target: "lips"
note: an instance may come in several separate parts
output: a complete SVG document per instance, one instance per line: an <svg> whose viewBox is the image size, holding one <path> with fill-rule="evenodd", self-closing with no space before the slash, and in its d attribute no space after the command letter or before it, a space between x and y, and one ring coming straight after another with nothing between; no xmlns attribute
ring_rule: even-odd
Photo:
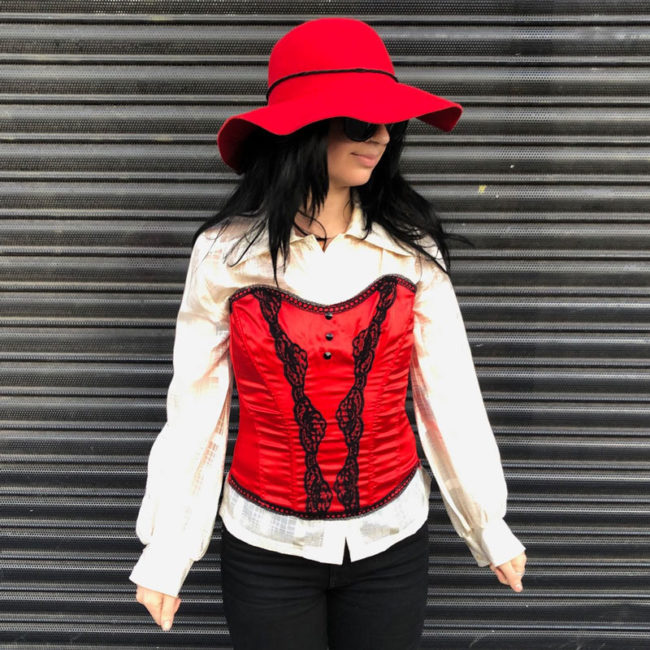
<svg viewBox="0 0 650 650"><path fill-rule="evenodd" d="M379 160L379 156L375 155L366 155L358 153L352 153L363 165L370 167L374 167Z"/></svg>

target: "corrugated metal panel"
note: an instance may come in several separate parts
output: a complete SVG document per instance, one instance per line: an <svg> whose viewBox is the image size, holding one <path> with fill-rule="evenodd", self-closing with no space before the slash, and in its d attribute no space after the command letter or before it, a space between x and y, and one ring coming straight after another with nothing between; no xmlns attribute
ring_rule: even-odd
<svg viewBox="0 0 650 650"><path fill-rule="evenodd" d="M529 549L524 592L517 595L475 564L451 527L437 495L431 501L430 601L423 648L648 648L650 408L649 297L650 17L642 0L375 2L58 1L5 0L0 9L0 325L1 572L0 645L4 648L230 648L219 589L219 524L207 556L191 570L172 633L161 633L135 598L128 574L142 549L132 530L143 490L149 447L163 424L176 314L181 295L192 233L232 187L234 177L219 160L213 139L224 117L263 102L266 58L274 41L298 21L320 15L351 15L369 20L385 38L400 78L461 102L466 110L453 134L439 134L414 123L404 165L410 179L436 204L452 231L468 236L476 247L453 247L453 274L488 409L501 449L510 492L508 521Z"/></svg>

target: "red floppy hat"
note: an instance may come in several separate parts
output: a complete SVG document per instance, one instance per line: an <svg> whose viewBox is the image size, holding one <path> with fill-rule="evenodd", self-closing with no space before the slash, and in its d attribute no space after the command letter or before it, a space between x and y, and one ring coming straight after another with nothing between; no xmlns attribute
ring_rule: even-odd
<svg viewBox="0 0 650 650"><path fill-rule="evenodd" d="M224 162L239 172L241 145L254 129L260 128L278 135L286 135L316 121L336 117L348 117L379 124L391 123L416 118L445 131L451 131L462 114L462 105L397 81L390 57L380 37L367 23L351 18L321 18L300 24L282 37L273 48L269 59L267 105L227 119L217 134L217 143Z"/></svg>

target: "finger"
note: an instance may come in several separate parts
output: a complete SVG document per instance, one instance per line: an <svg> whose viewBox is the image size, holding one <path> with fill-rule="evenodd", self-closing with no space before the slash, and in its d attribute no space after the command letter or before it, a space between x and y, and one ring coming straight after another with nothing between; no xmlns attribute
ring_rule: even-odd
<svg viewBox="0 0 650 650"><path fill-rule="evenodd" d="M499 581L503 584L508 585L508 582L504 574L499 568L492 564L490 564L490 568L496 575Z"/></svg>
<svg viewBox="0 0 650 650"><path fill-rule="evenodd" d="M161 617L162 630L168 631L172 627L174 616L180 604L180 598L165 594L162 604Z"/></svg>
<svg viewBox="0 0 650 650"><path fill-rule="evenodd" d="M518 592L523 591L523 586L521 582L521 576L516 572L512 566L512 564L509 560L508 562L502 564L497 568L500 568L504 575L508 583L512 589Z"/></svg>
<svg viewBox="0 0 650 650"><path fill-rule="evenodd" d="M525 566L527 558L525 554L526 553L522 553L511 560L514 571L523 576L525 572Z"/></svg>
<svg viewBox="0 0 650 650"><path fill-rule="evenodd" d="M154 620L159 625L161 625L161 618L162 600L163 602L162 594L155 592L148 592L144 597L142 603L147 609Z"/></svg>

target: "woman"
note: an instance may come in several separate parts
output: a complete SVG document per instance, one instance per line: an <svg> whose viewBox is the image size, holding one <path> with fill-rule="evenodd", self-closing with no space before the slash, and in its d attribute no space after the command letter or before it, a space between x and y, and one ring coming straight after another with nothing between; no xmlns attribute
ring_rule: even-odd
<svg viewBox="0 0 650 650"><path fill-rule="evenodd" d="M418 647L423 626L427 589L429 476L422 467L404 405L410 376L418 434L453 525L480 566L489 566L501 582L520 592L526 557L523 546L504 522L507 491L496 442L488 421L459 307L448 274L447 235L426 201L407 184L397 169L407 122L415 117L449 132L463 109L456 103L397 82L388 54L378 35L365 23L352 19L328 18L305 22L284 35L270 54L268 106L226 120L217 137L224 161L244 176L223 209L196 232L176 331L173 378L167 400L168 420L151 449L145 495L136 528L145 549L129 578L138 585L136 596L163 629L169 629L180 602L178 593L193 562L202 558L210 541L220 495L223 530L221 559L224 610L235 649L405 649ZM222 482L233 378L240 398L238 436L228 477Z"/></svg>

